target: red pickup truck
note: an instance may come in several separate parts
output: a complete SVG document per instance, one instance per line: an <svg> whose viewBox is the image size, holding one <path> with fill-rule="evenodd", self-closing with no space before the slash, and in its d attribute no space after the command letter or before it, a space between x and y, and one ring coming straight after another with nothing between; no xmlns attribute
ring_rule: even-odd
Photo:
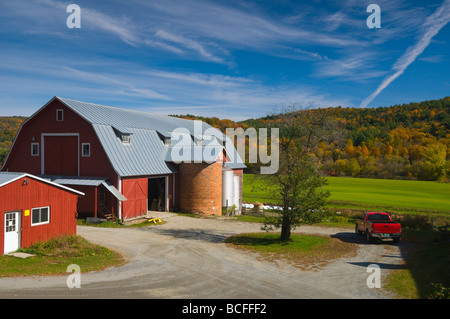
<svg viewBox="0 0 450 319"><path fill-rule="evenodd" d="M401 225L399 223L393 222L389 214L382 212L367 212L362 219L357 219L355 229L356 234L361 235L365 235L368 242L372 242L377 239L393 239L394 243L398 243L401 237L402 233Z"/></svg>

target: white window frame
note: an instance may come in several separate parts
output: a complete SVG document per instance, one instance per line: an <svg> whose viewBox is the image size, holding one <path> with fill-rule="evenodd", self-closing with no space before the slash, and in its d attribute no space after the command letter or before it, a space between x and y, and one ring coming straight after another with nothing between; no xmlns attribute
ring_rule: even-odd
<svg viewBox="0 0 450 319"><path fill-rule="evenodd" d="M33 142L32 144L31 142L31 156L35 157L39 156L40 151L39 147L39 143L37 143ZM34 146L37 146L37 154L34 154Z"/></svg>
<svg viewBox="0 0 450 319"><path fill-rule="evenodd" d="M51 212L50 210L50 206L43 206L45 207L40 207L32 208L31 211L31 226L37 226L47 224L51 223L50 222L50 216ZM47 208L48 210L48 221L41 222L37 223L33 223L33 211L35 210L39 210L39 214L41 214L40 210L44 208Z"/></svg>
<svg viewBox="0 0 450 319"><path fill-rule="evenodd" d="M56 112L56 121L60 122L64 121L64 110L62 109L57 109ZM59 119L59 113L61 113L61 119Z"/></svg>
<svg viewBox="0 0 450 319"><path fill-rule="evenodd" d="M90 157L91 155L91 144L89 143L82 143L81 149L82 157ZM85 154L84 149L85 146L88 146L88 150L89 150L88 154Z"/></svg>

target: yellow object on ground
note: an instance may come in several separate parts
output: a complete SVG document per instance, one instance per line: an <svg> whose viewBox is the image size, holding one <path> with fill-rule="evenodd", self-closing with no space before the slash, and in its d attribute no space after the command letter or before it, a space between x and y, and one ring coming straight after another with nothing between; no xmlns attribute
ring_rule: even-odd
<svg viewBox="0 0 450 319"><path fill-rule="evenodd" d="M148 222L152 222L156 224L157 222L160 223L162 222L160 218L151 218L153 219L149 219Z"/></svg>

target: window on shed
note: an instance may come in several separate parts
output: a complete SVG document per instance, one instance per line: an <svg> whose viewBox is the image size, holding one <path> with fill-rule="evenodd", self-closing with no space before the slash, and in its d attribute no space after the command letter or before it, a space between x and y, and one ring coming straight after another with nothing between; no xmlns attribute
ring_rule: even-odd
<svg viewBox="0 0 450 319"><path fill-rule="evenodd" d="M50 222L50 208L48 205L47 207L35 208L34 207L31 211L32 219L31 223L33 227L33 225L37 225L46 224Z"/></svg>
<svg viewBox="0 0 450 319"><path fill-rule="evenodd" d="M56 112L56 120L59 121L63 121L63 109L57 109Z"/></svg>
<svg viewBox="0 0 450 319"><path fill-rule="evenodd" d="M91 150L90 143L82 143L82 157L90 157L91 155Z"/></svg>
<svg viewBox="0 0 450 319"><path fill-rule="evenodd" d="M39 156L39 143L31 143L31 156Z"/></svg>

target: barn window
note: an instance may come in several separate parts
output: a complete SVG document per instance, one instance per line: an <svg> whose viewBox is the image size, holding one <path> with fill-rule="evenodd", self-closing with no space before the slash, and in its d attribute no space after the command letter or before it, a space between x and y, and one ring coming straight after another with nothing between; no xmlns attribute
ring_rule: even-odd
<svg viewBox="0 0 450 319"><path fill-rule="evenodd" d="M31 143L31 156L39 156L39 143Z"/></svg>
<svg viewBox="0 0 450 319"><path fill-rule="evenodd" d="M90 143L82 143L82 157L89 157L91 156L91 152Z"/></svg>
<svg viewBox="0 0 450 319"><path fill-rule="evenodd" d="M56 119L58 121L63 121L63 109L58 109L56 110L57 114Z"/></svg>
<svg viewBox="0 0 450 319"><path fill-rule="evenodd" d="M121 138L122 143L130 143L130 135L128 134L123 134L122 133Z"/></svg>
<svg viewBox="0 0 450 319"><path fill-rule="evenodd" d="M31 213L32 217L32 221L31 222L32 226L44 224L46 224L50 222L50 208L48 205L47 207L35 208L32 209Z"/></svg>
<svg viewBox="0 0 450 319"><path fill-rule="evenodd" d="M164 145L169 146L171 145L171 138L169 137L165 137L164 140Z"/></svg>

